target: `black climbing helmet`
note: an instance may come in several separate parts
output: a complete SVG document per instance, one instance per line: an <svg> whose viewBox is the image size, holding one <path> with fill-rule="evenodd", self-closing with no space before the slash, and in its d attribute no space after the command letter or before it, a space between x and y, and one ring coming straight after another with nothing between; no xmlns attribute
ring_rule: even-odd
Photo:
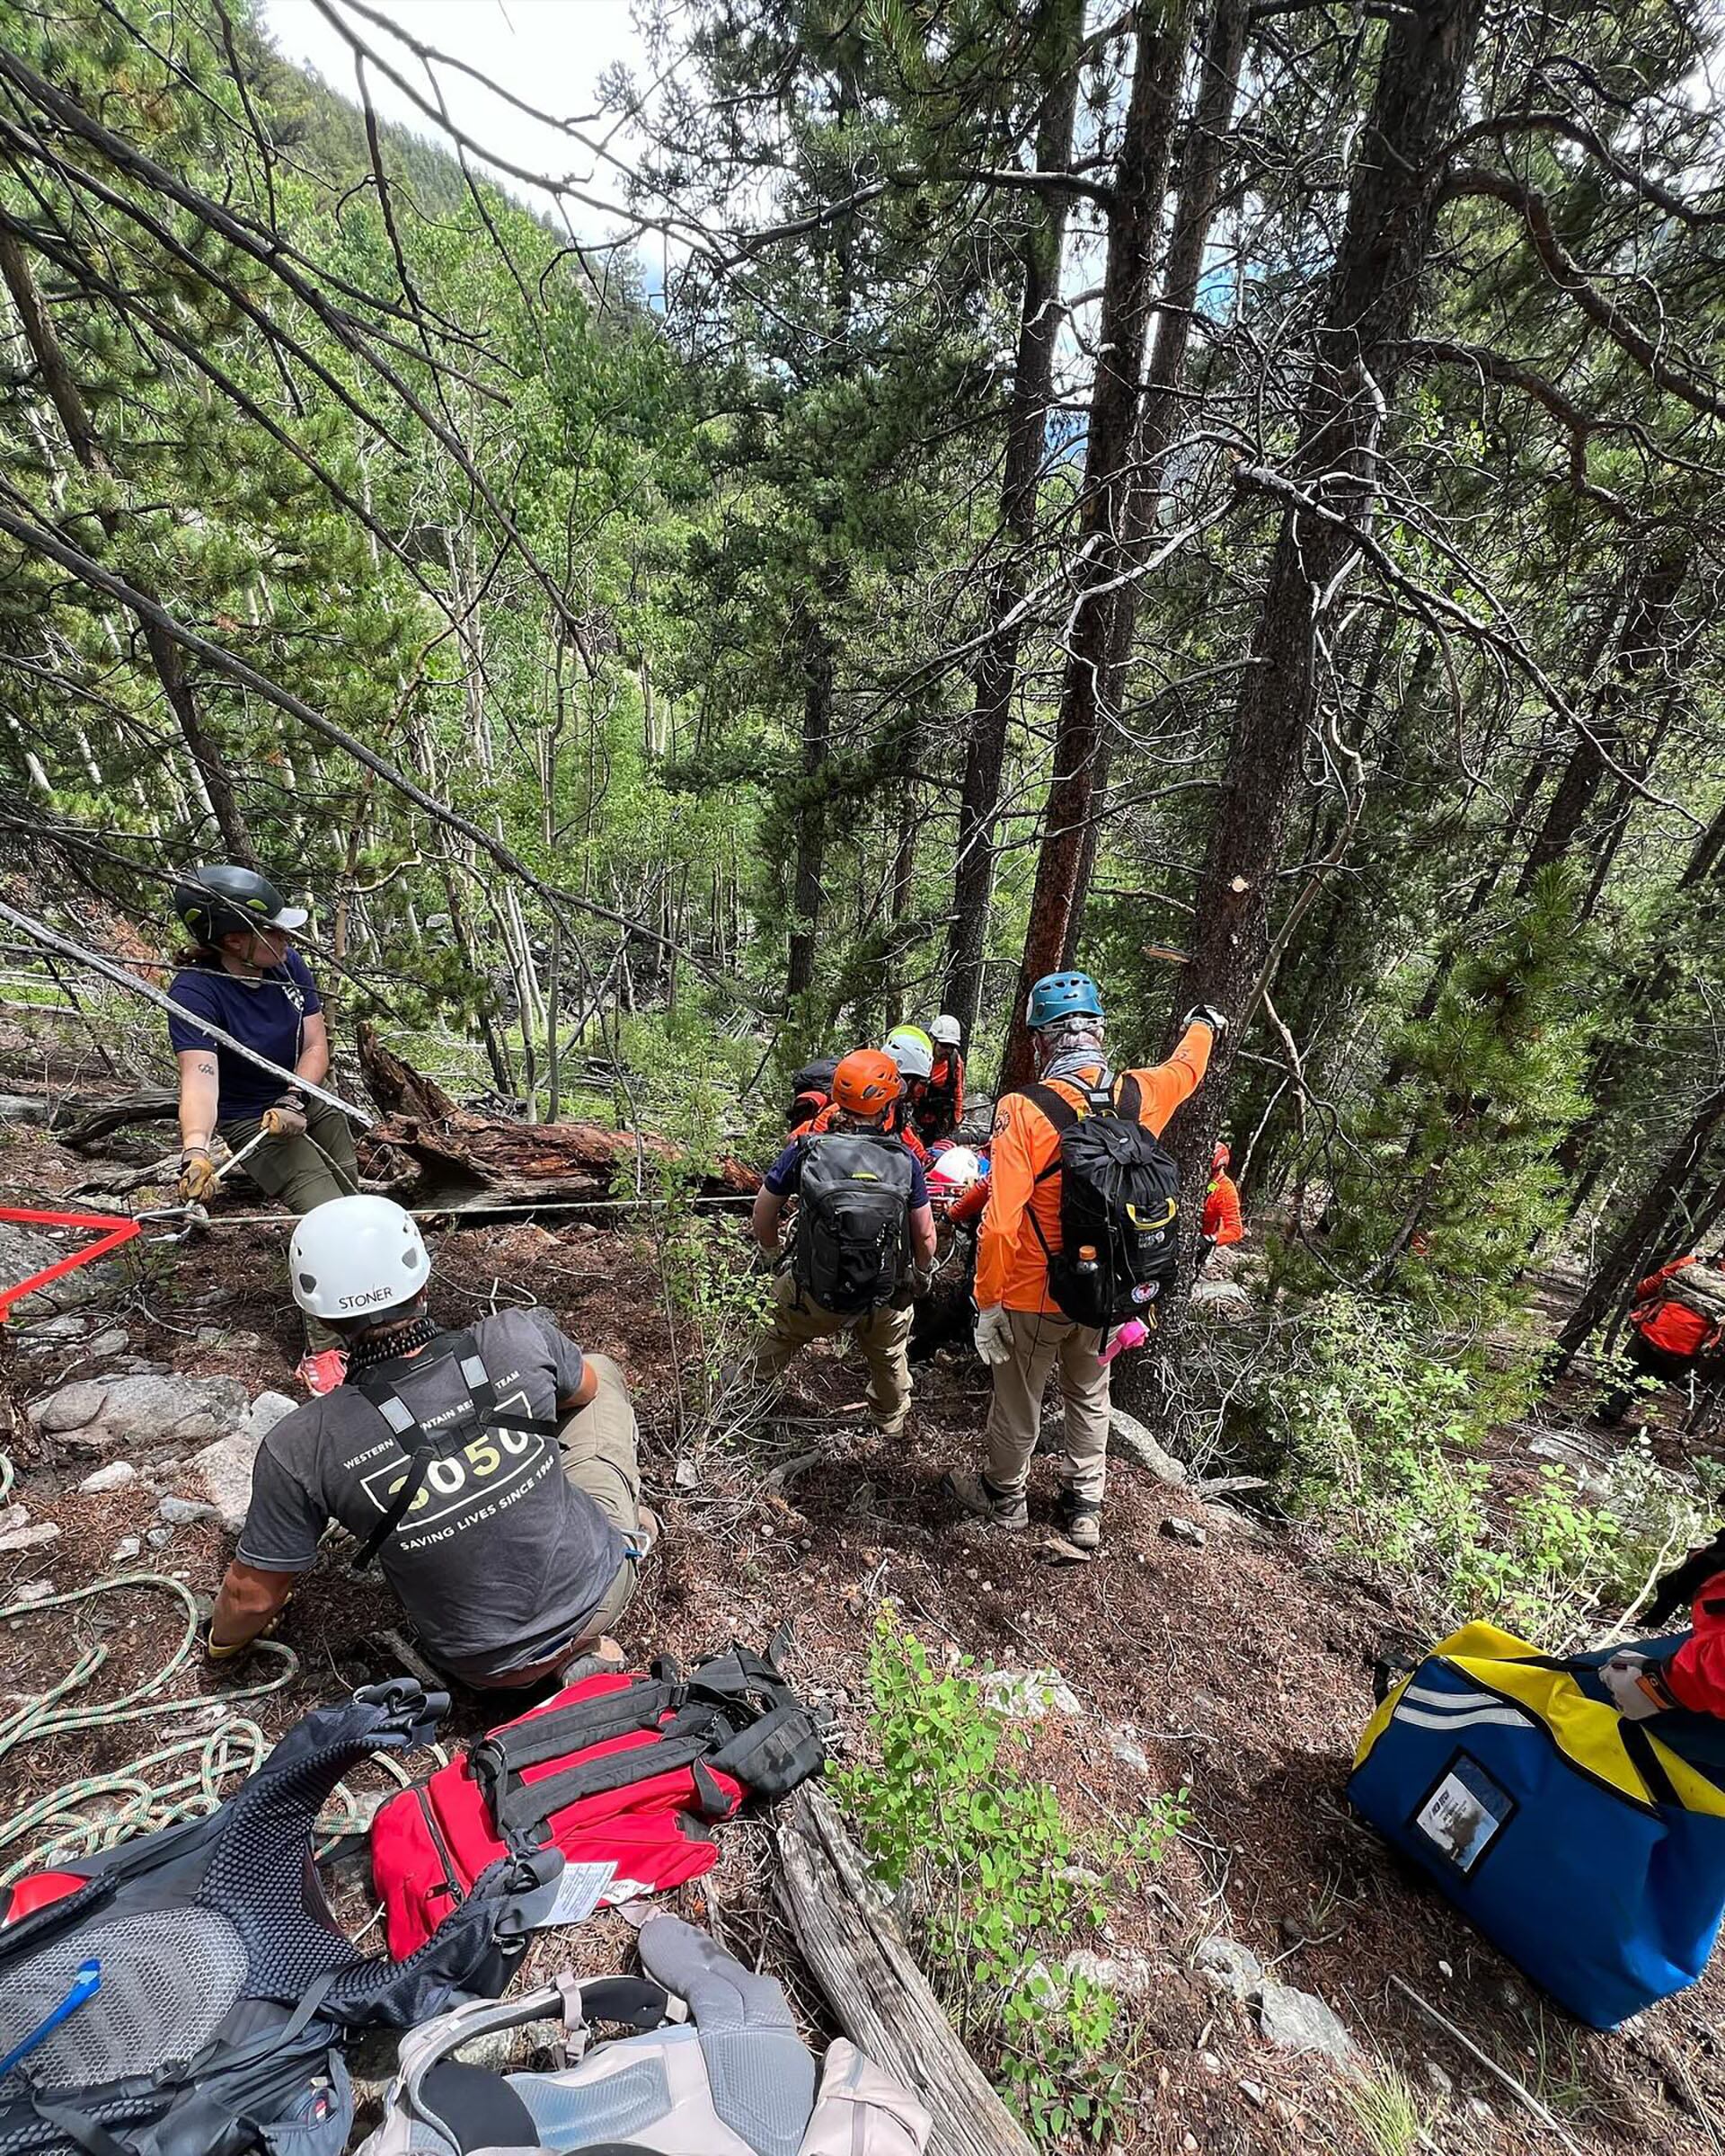
<svg viewBox="0 0 1725 2156"><path fill-rule="evenodd" d="M172 901L175 916L199 946L214 947L226 935L261 928L299 929L309 917L305 909L288 906L278 888L257 871L229 864L198 868L173 886Z"/></svg>

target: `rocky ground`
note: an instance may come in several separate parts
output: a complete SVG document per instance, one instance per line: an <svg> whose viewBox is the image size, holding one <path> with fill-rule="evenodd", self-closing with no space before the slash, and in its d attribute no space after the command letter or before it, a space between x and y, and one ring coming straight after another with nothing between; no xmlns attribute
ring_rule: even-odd
<svg viewBox="0 0 1725 2156"><path fill-rule="evenodd" d="M874 1611L886 1599L934 1650L1003 1670L1002 1695L1030 1718L1034 1753L1079 1827L1131 1821L1160 1791L1190 1789L1192 1822L1145 1894L1114 1908L1085 1965L1129 1996L1132 2066L1142 2100L1121 2141L1132 2152L1433 2149L1506 2152L1554 2142L1584 2151L1703 2151L1721 2145L1710 2114L1725 2093L1725 1979L1717 1975L1610 2038L1584 2031L1542 1999L1349 1815L1341 1792L1377 1657L1418 1641L1417 1622L1363 1582L1323 1573L1267 1523L1124 1457L1116 1468L1100 1562L1052 1565L1039 1545L958 1526L938 1485L944 1466L973 1454L986 1398L980 1367L951 1354L924 1368L912 1439L883 1447L862 1424L856 1369L835 1354L808 1357L773 1421L722 1445L683 1429L673 1373L688 1343L667 1306L650 1245L632 1228L588 1222L474 1228L438 1238L437 1301L451 1321L511 1301L542 1300L580 1343L620 1357L640 1401L650 1493L668 1532L622 1633L631 1655L697 1654L732 1637L757 1642L794 1617L793 1674L835 1708L842 1745L862 1743L865 1654ZM199 1243L141 1244L20 1307L0 1340L15 1485L0 1520L1 1714L107 1650L77 1696L110 1701L154 1676L186 1633L183 1598L215 1586L243 1503L250 1452L289 1401L299 1337L285 1294L285 1229L219 1225ZM385 1591L328 1555L295 1599L280 1635L290 1652L217 1677L187 1657L161 1694L182 1702L272 1683L243 1706L268 1738L305 1707L398 1666L401 1615ZM151 1725L75 1730L4 1754L0 1876L33 1845L14 1825L40 1795L76 1778L114 1772L152 1743L207 1727L217 1710L195 1705ZM721 1913L728 1939L785 1974L811 2020L821 2014L773 1904L770 1825L729 1829L720 1871L694 1896L696 1914ZM90 1172L36 1127L0 1127L0 1204L41 1205ZM613 1913L541 1948L594 1969L627 1953L627 1927ZM1369 2116L1368 2091L1389 2067L1407 2077L1425 2111L1420 2140ZM12 1229L0 1226L0 1281L16 1277L27 1254ZM1033 1494L1045 1528L1053 1483L1041 1465ZM57 1599L114 1577L130 1583L75 1602ZM1499 2072L1439 2028L1451 2022ZM1505 2074L1555 2122L1542 2125Z"/></svg>

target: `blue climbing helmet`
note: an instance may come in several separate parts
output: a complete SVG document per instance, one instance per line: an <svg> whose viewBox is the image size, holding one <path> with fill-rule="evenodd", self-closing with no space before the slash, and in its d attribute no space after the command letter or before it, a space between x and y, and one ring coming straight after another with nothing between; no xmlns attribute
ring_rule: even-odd
<svg viewBox="0 0 1725 2156"><path fill-rule="evenodd" d="M1034 1032L1061 1020L1078 1014L1101 1020L1104 1012L1096 983L1085 973L1054 973L1039 978L1031 988L1027 1007L1027 1025Z"/></svg>

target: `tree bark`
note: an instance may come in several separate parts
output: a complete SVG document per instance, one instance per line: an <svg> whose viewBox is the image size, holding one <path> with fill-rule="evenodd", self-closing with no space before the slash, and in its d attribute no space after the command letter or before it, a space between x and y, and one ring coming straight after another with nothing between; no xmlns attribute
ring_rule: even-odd
<svg viewBox="0 0 1725 2156"><path fill-rule="evenodd" d="M1181 409L1178 393L1186 367L1206 249L1218 203L1227 146L1247 39L1250 0L1217 0L1201 65L1198 96L1185 141L1147 374L1125 527L1125 551L1138 562L1161 518L1166 465ZM1103 720L1098 740L1093 777L1094 800L1104 803L1111 768L1119 720L1136 628L1140 586L1135 579L1113 593L1108 652L1100 699ZM1094 809L1086 824L1061 958L1063 968L1075 967L1098 850L1102 815Z"/></svg>
<svg viewBox="0 0 1725 2156"><path fill-rule="evenodd" d="M1612 678L1606 685L1589 735L1577 735L1539 828L1530 846L1517 888L1517 897L1526 897L1540 874L1574 849L1611 768L1606 759L1620 760L1625 739L1625 720L1634 703L1636 681L1666 654L1665 630L1689 566L1690 546L1686 537L1656 550L1648 558L1621 624Z"/></svg>
<svg viewBox="0 0 1725 2156"><path fill-rule="evenodd" d="M1146 340L1154 297L1153 265L1171 158L1179 94L1195 0L1139 0L1135 11L1137 47L1130 95L1108 216L1108 240L1079 526L1081 544L1040 850L1002 1083L1021 1083L1031 1071L1030 1040L1022 1015L1030 985L1038 977L1060 967L1094 792L1095 764L1117 579L1130 568L1126 526Z"/></svg>
<svg viewBox="0 0 1725 2156"><path fill-rule="evenodd" d="M834 680L834 654L831 640L811 609L803 623L802 657L804 688L801 770L803 791L798 804L792 902L793 921L790 937L786 983L788 997L793 1000L811 989L822 897L826 826L825 802L820 791L830 749Z"/></svg>
<svg viewBox="0 0 1725 2156"><path fill-rule="evenodd" d="M1021 245L1023 266L1020 321L999 510L1005 544L990 579L985 611L989 628L975 669L973 705L959 814L958 847L945 966L944 1009L958 1018L967 1041L974 1030L980 1002L995 863L994 840L1021 633L1016 614L1027 589L1061 311L1057 299L1069 198L1059 190L1034 199ZM1048 99L1034 145L1038 172L1063 172L1070 163L1079 75L1077 55L1084 10L1073 0L1043 0L1043 16L1050 40Z"/></svg>
<svg viewBox="0 0 1725 2156"><path fill-rule="evenodd" d="M1350 170L1348 212L1316 346L1292 474L1298 485L1349 520L1338 525L1292 505L1283 513L1249 666L1239 695L1197 900L1190 966L1181 994L1217 1005L1236 1021L1213 1051L1210 1078L1178 1130L1176 1149L1189 1200L1200 1191L1213 1137L1227 1107L1229 1077L1271 943L1272 906L1284 834L1317 709L1320 610L1358 560L1352 526L1364 525L1376 501L1378 438L1417 306L1438 214L1444 146L1456 127L1470 61L1484 13L1484 0L1415 0L1388 22L1374 102Z"/></svg>
<svg viewBox="0 0 1725 2156"><path fill-rule="evenodd" d="M1685 1129L1660 1163L1639 1206L1598 1266L1593 1278L1559 1336L1553 1363L1554 1373L1561 1374L1597 1326L1608 1317L1641 1277L1650 1257L1666 1231L1676 1198L1725 1118L1725 1086L1719 1086L1701 1101Z"/></svg>
<svg viewBox="0 0 1725 2156"><path fill-rule="evenodd" d="M13 234L0 231L0 268L23 334L77 463L90 474L111 479L113 472L30 271L22 246ZM185 675L184 655L179 644L157 625L144 623L144 641L162 691L199 774L228 855L234 863L255 870L260 867L224 758L202 721ZM96 512L103 534L111 542L119 535L119 517L112 508Z"/></svg>

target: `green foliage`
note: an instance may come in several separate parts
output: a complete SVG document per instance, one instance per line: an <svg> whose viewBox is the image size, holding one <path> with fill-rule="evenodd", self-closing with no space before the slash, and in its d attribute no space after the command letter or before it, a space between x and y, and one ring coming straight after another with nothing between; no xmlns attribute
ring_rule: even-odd
<svg viewBox="0 0 1725 2156"><path fill-rule="evenodd" d="M1342 2099L1375 2156L1414 2156L1415 2150L1429 2144L1428 2137L1436 2117L1436 2107L1420 2096L1402 2071L1384 2061L1369 2072L1350 2077L1342 2082Z"/></svg>
<svg viewBox="0 0 1725 2156"><path fill-rule="evenodd" d="M1311 1304L1279 1330L1246 1386L1247 1421L1270 1447L1289 1511L1322 1528L1338 1548L1413 1595L1438 1628L1481 1617L1526 1633L1555 1650L1561 1639L1584 1635L1599 1611L1623 1609L1658 1570L1701 1537L1721 1479L1712 1471L1681 1480L1657 1464L1644 1439L1615 1461L1608 1478L1587 1486L1579 1471L1548 1461L1531 1475L1478 1457L1486 1436L1525 1407L1535 1383L1532 1370L1493 1371L1476 1348L1458 1350L1429 1333L1411 1306L1335 1293Z"/></svg>
<svg viewBox="0 0 1725 2156"><path fill-rule="evenodd" d="M836 1778L836 1795L851 1812L876 1871L908 1913L931 1979L965 2037L996 2054L996 2081L1039 2138L1052 2143L1071 2133L1105 2141L1129 2099L1130 2036L1116 1993L1082 1975L1049 1967L1041 1957L1106 1921L1109 1887L1133 1892L1144 1869L1158 1863L1189 1816L1185 1790L1158 1796L1127 1835L1085 1842L1066 1825L1056 1789L1027 1772L1025 1731L992 1708L968 1657L939 1671L923 1644L884 1607L877 1620L869 1664L873 1758Z"/></svg>

